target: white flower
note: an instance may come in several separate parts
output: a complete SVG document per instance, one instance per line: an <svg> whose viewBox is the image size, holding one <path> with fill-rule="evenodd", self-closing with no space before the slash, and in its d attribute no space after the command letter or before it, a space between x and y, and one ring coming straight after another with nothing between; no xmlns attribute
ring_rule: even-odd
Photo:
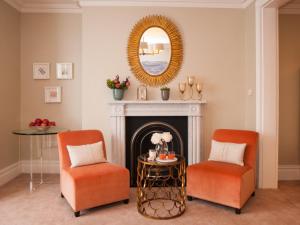
<svg viewBox="0 0 300 225"><path fill-rule="evenodd" d="M163 132L161 135L161 139L162 139L166 142L168 143L169 142L172 140L172 136L170 132Z"/></svg>
<svg viewBox="0 0 300 225"><path fill-rule="evenodd" d="M162 138L162 134L160 133L153 133L152 137L151 138L151 142L156 145L156 144L160 143Z"/></svg>

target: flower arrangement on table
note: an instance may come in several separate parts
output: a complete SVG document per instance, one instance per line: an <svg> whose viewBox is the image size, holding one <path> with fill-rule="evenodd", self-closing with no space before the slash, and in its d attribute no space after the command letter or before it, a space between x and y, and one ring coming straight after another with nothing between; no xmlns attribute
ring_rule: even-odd
<svg viewBox="0 0 300 225"><path fill-rule="evenodd" d="M168 155L172 155L172 156L168 158L174 158L175 156L174 152L171 153L173 154L169 154L168 147L168 143L172 141L173 137L170 132L165 132L161 133L153 133L151 138L151 142L155 145L156 145L155 149L157 154L158 154L160 159L166 159Z"/></svg>
<svg viewBox="0 0 300 225"><path fill-rule="evenodd" d="M121 82L120 79L119 75L117 75L114 80L108 79L107 80L107 87L113 90L113 96L115 100L122 100L124 95L124 91L128 89L130 85L129 78L127 76L125 80Z"/></svg>

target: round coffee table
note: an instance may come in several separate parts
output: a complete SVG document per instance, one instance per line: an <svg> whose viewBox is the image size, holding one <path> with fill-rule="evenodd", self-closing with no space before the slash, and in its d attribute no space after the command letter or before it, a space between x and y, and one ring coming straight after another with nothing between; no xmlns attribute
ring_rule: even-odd
<svg viewBox="0 0 300 225"><path fill-rule="evenodd" d="M170 219L182 215L186 208L185 197L186 199L185 188L185 178L186 166L184 157L176 155L177 161L173 162L167 162L149 161L147 160L148 154L138 156L137 179L137 208L139 213L147 217L158 219Z"/></svg>

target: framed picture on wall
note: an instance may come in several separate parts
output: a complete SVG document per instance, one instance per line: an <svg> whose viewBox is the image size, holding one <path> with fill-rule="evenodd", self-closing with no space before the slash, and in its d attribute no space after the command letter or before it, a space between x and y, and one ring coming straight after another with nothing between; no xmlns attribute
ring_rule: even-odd
<svg viewBox="0 0 300 225"><path fill-rule="evenodd" d="M61 103L61 87L59 86L56 86L52 87L44 87L45 103Z"/></svg>
<svg viewBox="0 0 300 225"><path fill-rule="evenodd" d="M56 66L57 79L63 79L68 80L73 79L73 63L57 63Z"/></svg>
<svg viewBox="0 0 300 225"><path fill-rule="evenodd" d="M50 63L33 63L33 79L50 79Z"/></svg>

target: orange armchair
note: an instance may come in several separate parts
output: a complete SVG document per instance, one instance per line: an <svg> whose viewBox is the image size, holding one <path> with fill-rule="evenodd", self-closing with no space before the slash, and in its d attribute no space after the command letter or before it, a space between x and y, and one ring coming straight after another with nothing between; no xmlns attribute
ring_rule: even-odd
<svg viewBox="0 0 300 225"><path fill-rule="evenodd" d="M71 131L59 133L57 137L58 138L58 142L60 165L60 175L61 197L65 197L72 208L76 217L80 216L80 211L86 209L122 200L127 204L129 200L129 171L121 166L110 163L103 163L95 164L72 168L68 152L66 146L69 145L79 145L90 144L102 141L103 143L103 148L105 159L106 157L106 153L104 139L102 133L96 130L87 130L83 131Z"/></svg>
<svg viewBox="0 0 300 225"><path fill-rule="evenodd" d="M253 131L231 130L220 129L214 132L213 139L220 142L245 143L247 144L244 155L244 166L221 162L213 161L206 161L192 165L187 167L187 190L188 200L192 200L194 197L221 204L235 208L237 214L241 214L241 209L249 198L250 196L255 194L256 178L256 153L258 138L258 133Z"/></svg>

